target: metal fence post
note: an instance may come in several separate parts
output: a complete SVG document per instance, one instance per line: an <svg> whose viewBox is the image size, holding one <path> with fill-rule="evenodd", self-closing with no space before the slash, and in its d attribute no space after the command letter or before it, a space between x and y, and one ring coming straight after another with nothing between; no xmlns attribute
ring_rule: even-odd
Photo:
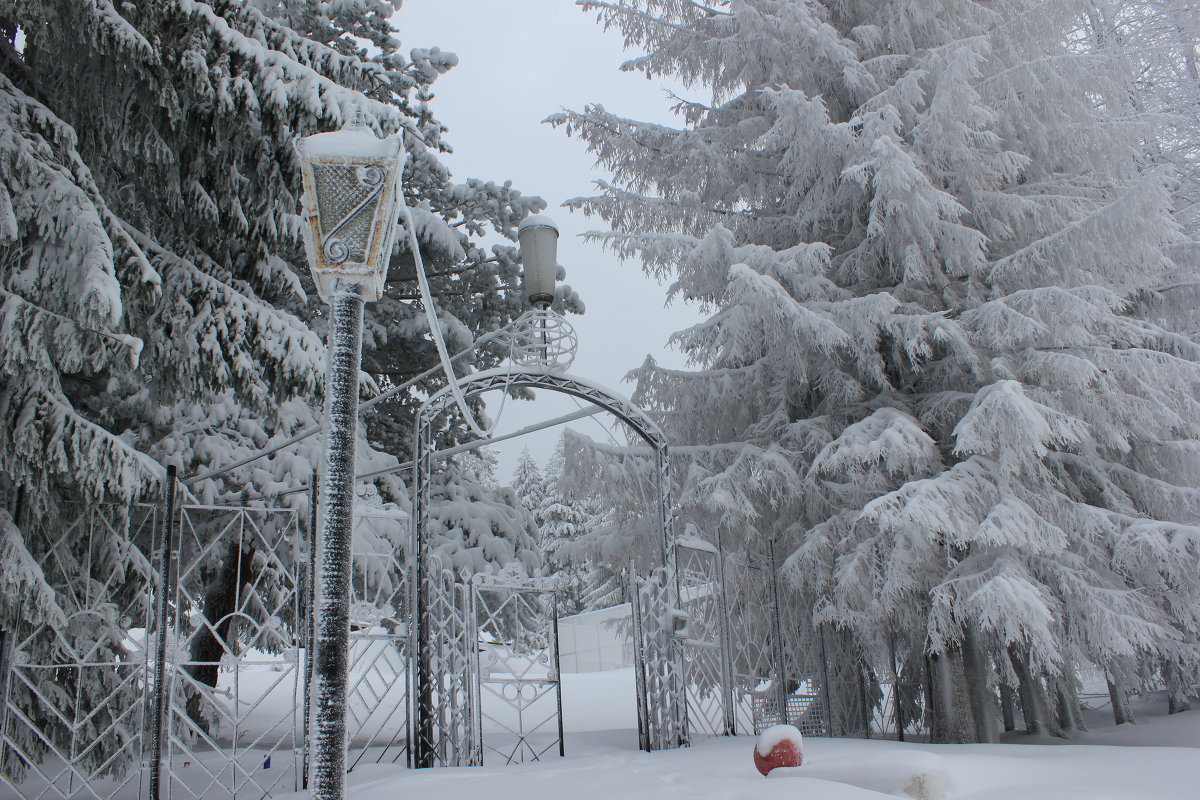
<svg viewBox="0 0 1200 800"><path fill-rule="evenodd" d="M309 772L311 749L311 723L313 698L311 688L314 662L313 653L315 641L314 623L315 619L313 612L315 595L317 535L317 523L319 488L318 474L315 469L311 479L310 492L310 516L308 534L308 543L307 582L304 607L304 643L305 659L303 681L303 736L301 778L303 790L309 788Z"/></svg>
<svg viewBox="0 0 1200 800"><path fill-rule="evenodd" d="M776 561L775 540L772 536L767 541L767 567L771 598L772 636L773 642L772 657L776 664L775 688L781 723L793 724L789 711L787 700L792 688L788 686L788 678L782 622L782 611L778 583L779 574Z"/></svg>
<svg viewBox="0 0 1200 800"><path fill-rule="evenodd" d="M12 632L0 626L0 768L7 770L8 762L8 750L5 744L7 737L8 709L8 698L11 679L13 638Z"/></svg>
<svg viewBox="0 0 1200 800"><path fill-rule="evenodd" d="M558 592L551 593L552 614L553 660L552 660L556 683L556 699L558 719L559 757L565 757L565 743L562 698L562 681L558 617Z"/></svg>
<svg viewBox="0 0 1200 800"><path fill-rule="evenodd" d="M825 625L819 625L818 630L820 638L820 643L822 667L822 690L826 713L825 724L827 735L832 737L837 735L834 723L835 717L832 702L832 688L830 684L828 652L826 642Z"/></svg>
<svg viewBox="0 0 1200 800"><path fill-rule="evenodd" d="M167 466L167 474L164 489L164 514L161 523L161 536L158 544L159 574L158 600L155 615L157 634L155 645L152 717L150 721L151 757L149 784L149 800L161 800L162 774L167 707L166 676L167 643L170 594L172 590L174 527L176 504L176 466Z"/></svg>
<svg viewBox="0 0 1200 800"><path fill-rule="evenodd" d="M717 574L719 640L721 647L721 659L724 706L724 735L731 736L736 734L736 709L740 699L735 673L732 636L728 598L728 588L726 584L725 553L721 532L718 527L716 562Z"/></svg>

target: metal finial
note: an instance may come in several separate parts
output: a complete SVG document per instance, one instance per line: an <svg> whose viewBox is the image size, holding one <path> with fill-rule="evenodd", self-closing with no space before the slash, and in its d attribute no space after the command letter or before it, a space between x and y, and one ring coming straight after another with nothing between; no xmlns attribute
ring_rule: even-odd
<svg viewBox="0 0 1200 800"><path fill-rule="evenodd" d="M349 130L370 129L368 122L367 116L360 105L355 104L349 117L343 125L343 130Z"/></svg>

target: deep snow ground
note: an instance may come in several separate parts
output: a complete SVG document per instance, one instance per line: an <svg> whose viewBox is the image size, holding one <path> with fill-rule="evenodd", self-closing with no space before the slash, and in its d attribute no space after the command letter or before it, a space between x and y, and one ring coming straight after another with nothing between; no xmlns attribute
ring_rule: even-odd
<svg viewBox="0 0 1200 800"><path fill-rule="evenodd" d="M1156 747L980 745L938 746L852 740L813 739L806 742L806 764L799 768L775 771L764 780L751 765L752 738L710 739L684 750L649 754L638 752L624 730L577 735L567 758L524 765L413 771L380 767L365 768L351 775L352 800L393 800L397 798L435 797L439 800L627 800L668 800L674 796L717 800L854 800L903 796L915 773L933 774L942 780L947 800L1180 800L1200 797L1200 749L1179 747Z"/></svg>
<svg viewBox="0 0 1200 800"><path fill-rule="evenodd" d="M987 745L932 745L840 739L806 739L804 766L761 777L752 765L753 737L705 739L684 750L648 754L638 751L634 727L632 677L628 669L585 675L563 675L567 757L521 765L411 771L391 766L362 767L350 775L350 800L398 800L431 796L441 800L668 800L672 798L708 798L712 800L860 800L913 796L903 790L953 800L1186 800L1200 797L1200 710L1166 717L1165 700L1153 697L1135 706L1140 724L1115 728L1103 711L1088 714L1092 730L1072 741L1035 739L1013 734L1006 743Z"/></svg>

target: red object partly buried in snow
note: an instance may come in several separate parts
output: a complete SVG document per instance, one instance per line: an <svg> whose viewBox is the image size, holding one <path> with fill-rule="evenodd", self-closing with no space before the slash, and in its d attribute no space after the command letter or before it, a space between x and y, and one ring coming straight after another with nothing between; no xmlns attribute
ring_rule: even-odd
<svg viewBox="0 0 1200 800"><path fill-rule="evenodd" d="M779 767L799 767L802 763L803 757L801 733L795 727L788 725L778 725L763 731L755 745L753 758L756 769L765 777L772 770Z"/></svg>

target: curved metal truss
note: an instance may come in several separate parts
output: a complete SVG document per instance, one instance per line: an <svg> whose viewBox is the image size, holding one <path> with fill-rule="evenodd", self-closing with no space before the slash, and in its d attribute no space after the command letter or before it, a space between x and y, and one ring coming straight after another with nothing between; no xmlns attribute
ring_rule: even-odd
<svg viewBox="0 0 1200 800"><path fill-rule="evenodd" d="M608 411L629 426L655 452L662 564L651 576L635 581L635 605L662 609L666 613L644 613L635 633L635 648L640 745L646 751L680 747L688 742L687 709L683 667L679 589L672 523L670 466L667 440L653 420L634 404L592 382L548 369L515 370L503 368L473 374L460 380L461 389L467 398L491 391L521 388L541 389L571 395ZM427 510L430 506L431 459L434 449L431 423L454 404L453 396L448 387L429 398L418 413L414 454L413 553L416 573L413 601L413 653L414 720L410 738L413 767L471 765L480 749L474 741L458 741L473 734L471 726L444 726L437 704L447 681L457 685L470 685L470 675L446 675L446 670L455 664L469 665L470 659L446 658L441 643L463 639L441 629L457 617L436 612L442 602L434 593L439 586L431 578L436 570L425 555Z"/></svg>

